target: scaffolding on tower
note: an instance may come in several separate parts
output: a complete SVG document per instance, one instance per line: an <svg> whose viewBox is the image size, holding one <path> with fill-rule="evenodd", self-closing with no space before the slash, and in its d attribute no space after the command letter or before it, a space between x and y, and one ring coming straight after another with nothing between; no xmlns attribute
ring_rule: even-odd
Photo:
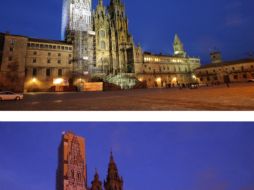
<svg viewBox="0 0 254 190"><path fill-rule="evenodd" d="M63 22L62 33L65 32L65 37L67 41L73 44L73 72L74 78L86 78L93 73L93 66L95 65L94 58L94 40L95 34L92 30L91 7L91 0L80 0L82 1L74 0L64 0L63 6Z"/></svg>

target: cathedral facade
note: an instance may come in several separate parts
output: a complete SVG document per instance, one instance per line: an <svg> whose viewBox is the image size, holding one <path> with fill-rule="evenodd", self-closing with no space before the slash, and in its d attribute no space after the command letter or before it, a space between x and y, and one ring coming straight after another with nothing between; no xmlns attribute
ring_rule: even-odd
<svg viewBox="0 0 254 190"><path fill-rule="evenodd" d="M128 29L128 20L126 15L125 8L121 0L111 0L109 6L104 6L103 0L99 0L98 4L93 14L93 28L95 32L95 47L96 65L102 73L110 74L127 73L134 73L135 53L135 45L132 37Z"/></svg>
<svg viewBox="0 0 254 190"><path fill-rule="evenodd" d="M93 180L89 186L87 183L87 169L86 158L85 139L82 137L76 135L72 132L63 132L62 139L58 151L58 165L56 173L56 190L123 190L123 180L120 176L118 172L117 166L114 160L112 151L110 155L110 160L108 166L108 171L107 176L103 183L100 181L98 172L96 171Z"/></svg>
<svg viewBox="0 0 254 190"><path fill-rule="evenodd" d="M6 33L0 33L0 89L22 92L53 91L63 91L74 90L95 79L108 83L114 84L123 89L135 88L139 87L140 83L149 88L159 87L160 88L174 84L187 84L195 82L194 70L200 66L200 59L188 56L184 49L183 44L176 34L173 45L174 51L173 55L166 55L143 52L140 45L136 46L132 36L129 31L127 14L122 0L111 0L108 6L104 5L103 0L99 0L95 10L92 9L92 0L63 0L62 33L63 41L34 38Z"/></svg>

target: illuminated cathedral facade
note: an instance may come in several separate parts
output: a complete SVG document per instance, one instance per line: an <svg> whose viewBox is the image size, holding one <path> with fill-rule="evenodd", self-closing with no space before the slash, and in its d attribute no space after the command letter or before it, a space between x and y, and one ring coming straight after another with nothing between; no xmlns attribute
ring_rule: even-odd
<svg viewBox="0 0 254 190"><path fill-rule="evenodd" d="M63 6L62 37L68 42L72 43L74 47L74 59L76 68L82 73L97 74L102 74L107 75L111 74L116 75L120 73L135 73L134 67L136 59L135 55L136 49L133 39L128 29L128 20L125 11L125 7L121 0L111 0L109 6L106 7L103 3L103 0L99 0L95 10L93 12L91 4L92 4L91 0L64 0Z"/></svg>
<svg viewBox="0 0 254 190"><path fill-rule="evenodd" d="M98 0L98 4L94 10L92 8L92 0L63 0L62 23L62 41L34 38L6 33L0 33L0 88L20 92L54 91L83 90L86 82L103 82L104 84L116 86L118 88L125 89L145 87L150 88L160 88L188 84L196 82L196 78L194 74L195 69L200 67L200 59L196 57L190 57L184 49L184 46L177 34L173 43L173 54L156 54L143 51L140 45L135 45L134 40L129 31L128 21L123 0L110 0L109 5L105 6L103 0Z"/></svg>
<svg viewBox="0 0 254 190"><path fill-rule="evenodd" d="M112 151L110 155L110 160L108 166L108 170L106 179L103 184L100 180L98 172L96 171L93 179L90 186L87 183L87 168L86 159L85 138L78 136L72 132L63 132L62 139L58 151L58 165L56 175L56 190L123 190L123 180L120 176L118 172L117 166L114 160Z"/></svg>

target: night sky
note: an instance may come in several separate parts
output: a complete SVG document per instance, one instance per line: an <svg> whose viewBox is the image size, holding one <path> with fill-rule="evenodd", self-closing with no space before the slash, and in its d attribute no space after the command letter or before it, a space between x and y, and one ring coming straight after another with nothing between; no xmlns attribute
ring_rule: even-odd
<svg viewBox="0 0 254 190"><path fill-rule="evenodd" d="M173 190L254 190L254 130L253 123L156 123L38 123L0 123L0 190L55 190L55 173L57 166L57 149L60 142L62 131L71 130L80 135L86 137L87 157L89 185L96 167L98 169L101 179L105 179L109 158L110 151L112 148L120 174L124 179L124 190L152 190L156 189Z"/></svg>
<svg viewBox="0 0 254 190"><path fill-rule="evenodd" d="M175 1L171 0L140 0L136 1L132 0L125 0L130 30L134 37L135 43L140 43L145 51L151 51L155 53L168 53L172 54L172 46L174 34L178 33L184 44L189 55L200 57L203 64L209 62L209 53L213 48L222 51L224 60L228 60L248 57L249 52L254 52L254 13L253 9L254 5L254 0L195 0L190 1L182 0ZM57 39L61 39L61 22L62 0L10 0L1 2L0 11L0 31L4 32L8 31L14 34L19 34L42 38ZM93 7L97 4L97 0L94 0ZM109 0L103 2L108 4Z"/></svg>

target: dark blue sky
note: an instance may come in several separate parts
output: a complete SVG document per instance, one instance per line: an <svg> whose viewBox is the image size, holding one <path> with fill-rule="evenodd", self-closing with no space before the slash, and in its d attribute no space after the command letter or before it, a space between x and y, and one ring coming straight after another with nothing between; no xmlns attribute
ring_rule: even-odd
<svg viewBox="0 0 254 190"><path fill-rule="evenodd" d="M109 159L109 152L112 147L115 159L119 170L124 179L124 190L152 190L156 189L177 190L254 190L254 123L134 123L16 123L0 123L0 190L55 190L55 172L57 165L57 150L61 137L61 132L65 130L71 130L82 136L86 137L87 145L87 149L89 185L96 167L98 169L101 179L106 177L106 171Z"/></svg>
<svg viewBox="0 0 254 190"><path fill-rule="evenodd" d="M189 55L198 56L202 58L202 63L207 63L209 60L209 51L215 47L223 52L223 56L225 60L247 57L247 52L254 52L254 13L253 9L254 5L254 0L194 0L190 1L182 0L175 1L171 0L140 0L136 1L132 0L124 0L128 14L130 30L133 35L136 42L141 44L144 50L148 51L168 53L172 53L172 45L174 34L178 33L184 44ZM61 20L62 0L9 0L1 2L0 11L0 31L4 32L9 31L15 34L19 34L42 38L56 39L60 39L61 35ZM97 0L93 0L93 5L97 4ZM110 0L104 0L106 4Z"/></svg>

